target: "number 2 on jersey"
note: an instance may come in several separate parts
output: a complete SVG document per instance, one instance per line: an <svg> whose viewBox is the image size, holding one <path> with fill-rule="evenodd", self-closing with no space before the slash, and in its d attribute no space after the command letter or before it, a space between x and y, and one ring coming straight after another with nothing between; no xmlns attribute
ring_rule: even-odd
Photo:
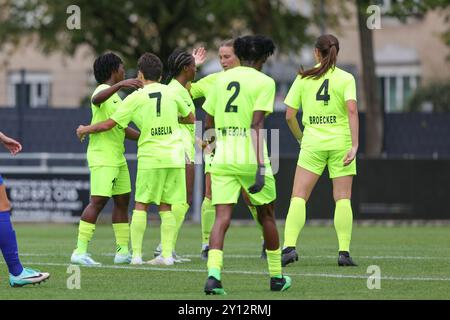
<svg viewBox="0 0 450 320"><path fill-rule="evenodd" d="M156 116L159 117L160 117L161 113L161 96L162 98L161 92L157 92L153 93L150 93L149 95L150 99L155 98L157 99L156 106Z"/></svg>
<svg viewBox="0 0 450 320"><path fill-rule="evenodd" d="M316 100L318 101L323 100L325 105L328 105L328 101L330 100L330 96L328 93L329 79L325 79L316 94ZM323 93L322 95L322 91L324 91Z"/></svg>
<svg viewBox="0 0 450 320"><path fill-rule="evenodd" d="M233 81L234 82L230 82L227 88L228 91L230 91L234 88L235 90L233 94L230 98L226 106L225 111L226 112L238 112L238 106L236 105L232 105L232 104L239 94L240 90L240 86L239 82Z"/></svg>

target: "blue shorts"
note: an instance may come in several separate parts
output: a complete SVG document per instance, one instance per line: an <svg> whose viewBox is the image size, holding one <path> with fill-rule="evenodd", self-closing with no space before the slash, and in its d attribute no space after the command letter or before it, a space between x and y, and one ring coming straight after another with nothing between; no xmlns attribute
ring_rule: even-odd
<svg viewBox="0 0 450 320"><path fill-rule="evenodd" d="M3 185L3 180L1 174L0 177L0 185Z"/></svg>

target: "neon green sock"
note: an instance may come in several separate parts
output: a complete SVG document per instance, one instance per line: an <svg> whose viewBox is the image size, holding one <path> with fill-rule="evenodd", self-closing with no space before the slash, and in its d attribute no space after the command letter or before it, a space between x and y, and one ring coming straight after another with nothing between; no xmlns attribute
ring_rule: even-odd
<svg viewBox="0 0 450 320"><path fill-rule="evenodd" d="M216 279L220 281L221 279L221 270L223 266L223 252L222 250L214 249L210 249L208 253L208 260L207 264L208 272L208 277L211 276L215 277Z"/></svg>
<svg viewBox="0 0 450 320"><path fill-rule="evenodd" d="M268 250L266 249L267 256L267 260L270 277L276 277L281 278L282 276L281 254L281 249L279 248L276 250Z"/></svg>
<svg viewBox="0 0 450 320"><path fill-rule="evenodd" d="M116 240L117 253L124 254L128 254L129 250L128 246L129 246L130 231L130 227L128 223L115 223L114 225L113 223L113 228Z"/></svg>
<svg viewBox="0 0 450 320"><path fill-rule="evenodd" d="M336 202L336 205L334 219L334 223L338 239L339 245L339 251L345 251L349 252L352 230L352 223L353 219L352 212L351 201L348 199L341 199Z"/></svg>
<svg viewBox="0 0 450 320"><path fill-rule="evenodd" d="M205 197L202 204L201 211L201 218L202 240L202 244L204 245L208 245L209 243L210 234L215 221L215 208L212 204L212 200Z"/></svg>
<svg viewBox="0 0 450 320"><path fill-rule="evenodd" d="M159 212L161 219L161 243L162 251L161 253L162 257L167 258L172 256L174 234L176 226L176 220L173 213L170 211L162 211Z"/></svg>
<svg viewBox="0 0 450 320"><path fill-rule="evenodd" d="M184 221L185 217L186 214L190 206L186 203L182 204L180 204L172 205L172 211L171 211L175 219L175 223L173 237L173 249L175 250L176 245L179 232Z"/></svg>
<svg viewBox="0 0 450 320"><path fill-rule="evenodd" d="M142 257L142 248L143 240L147 224L147 212L139 210L133 210L132 220L130 227L130 233L132 249L132 253L133 257Z"/></svg>
<svg viewBox="0 0 450 320"><path fill-rule="evenodd" d="M95 224L93 224L80 220L77 244L76 253L79 254L83 254L87 252L88 245L92 238L95 230Z"/></svg>
<svg viewBox="0 0 450 320"><path fill-rule="evenodd" d="M297 243L298 237L301 231L305 224L306 216L306 203L304 199L297 197L292 197L288 213L285 224L284 241L284 247L295 247Z"/></svg>
<svg viewBox="0 0 450 320"><path fill-rule="evenodd" d="M249 209L251 213L253 218L261 232L261 240L264 240L263 233L263 228L259 221L258 222L257 214L257 210L255 206L249 205L248 204L248 209Z"/></svg>

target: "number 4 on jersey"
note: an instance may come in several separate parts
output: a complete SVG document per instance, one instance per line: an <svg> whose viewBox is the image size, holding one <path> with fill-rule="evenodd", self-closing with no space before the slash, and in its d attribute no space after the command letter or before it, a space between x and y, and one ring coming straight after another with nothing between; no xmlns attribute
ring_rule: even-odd
<svg viewBox="0 0 450 320"><path fill-rule="evenodd" d="M316 94L316 100L318 101L323 100L325 105L328 105L328 101L330 100L330 96L328 93L329 79L325 79ZM323 95L322 93L323 90Z"/></svg>

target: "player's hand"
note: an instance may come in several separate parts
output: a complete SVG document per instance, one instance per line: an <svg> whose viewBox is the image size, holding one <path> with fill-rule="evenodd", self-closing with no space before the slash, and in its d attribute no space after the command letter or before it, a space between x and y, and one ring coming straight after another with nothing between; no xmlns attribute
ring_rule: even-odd
<svg viewBox="0 0 450 320"><path fill-rule="evenodd" d="M17 141L11 138L5 136L1 141L1 142L5 147L5 148L9 150L12 155L16 155L18 153L22 150L22 145Z"/></svg>
<svg viewBox="0 0 450 320"><path fill-rule="evenodd" d="M344 166L348 166L355 158L357 153L357 147L352 147L348 153L347 154L343 161L344 165Z"/></svg>
<svg viewBox="0 0 450 320"><path fill-rule="evenodd" d="M76 133L81 143L82 142L83 142L85 138L86 134L84 131L84 130L86 126L80 125L79 125L78 129L77 127Z"/></svg>
<svg viewBox="0 0 450 320"><path fill-rule="evenodd" d="M120 82L120 86L123 88L129 88L136 89L143 88L143 84L141 80L135 79L127 79Z"/></svg>
<svg viewBox="0 0 450 320"><path fill-rule="evenodd" d="M202 65L205 61L206 59L206 51L204 47L202 47L194 49L192 56L193 55L195 61L195 65L198 66Z"/></svg>
<svg viewBox="0 0 450 320"><path fill-rule="evenodd" d="M259 165L256 174L255 179L255 183L251 186L248 188L248 192L252 194L256 193L262 190L264 186L265 182L265 166L263 165Z"/></svg>

